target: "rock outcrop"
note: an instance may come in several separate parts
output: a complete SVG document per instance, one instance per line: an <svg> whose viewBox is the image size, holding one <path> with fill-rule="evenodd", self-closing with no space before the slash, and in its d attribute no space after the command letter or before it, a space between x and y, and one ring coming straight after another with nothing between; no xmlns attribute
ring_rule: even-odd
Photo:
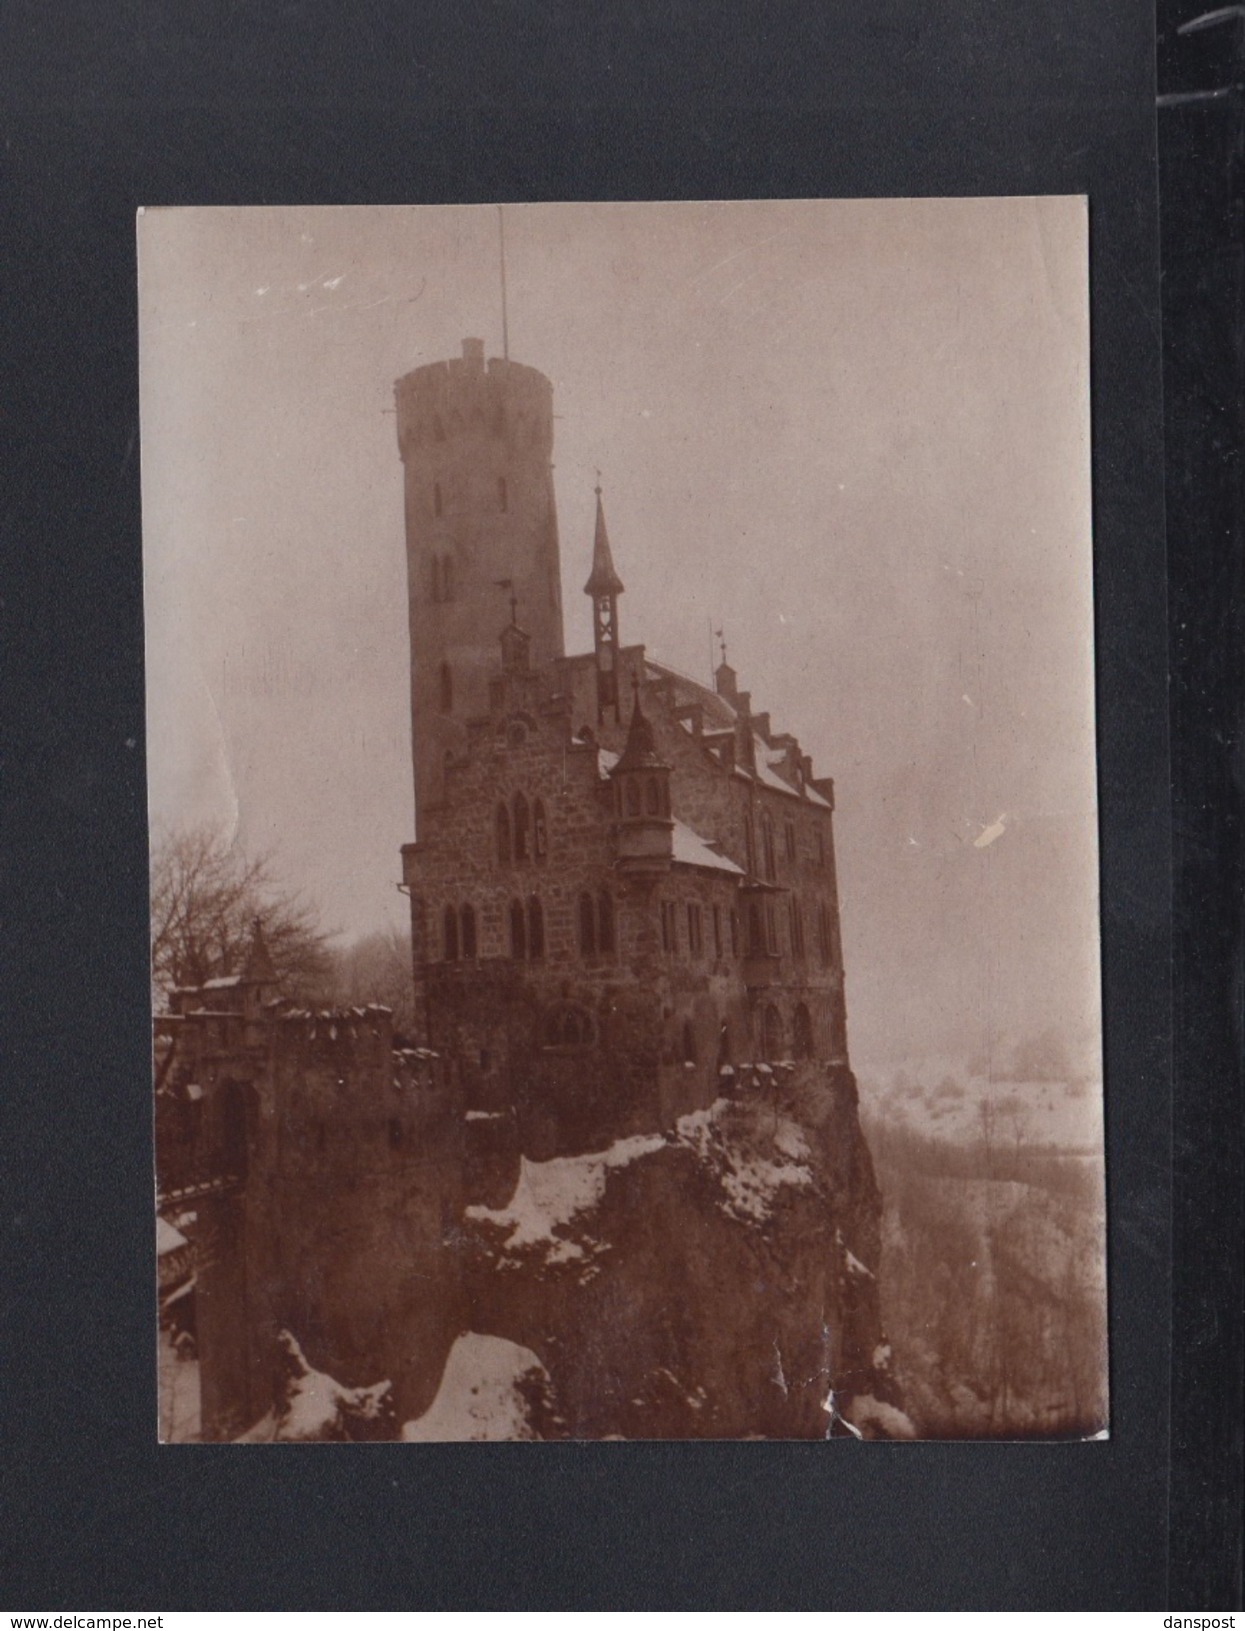
<svg viewBox="0 0 1245 1631"><path fill-rule="evenodd" d="M471 1329L520 1345L548 1376L552 1400L540 1436L596 1438L823 1438L837 1431L867 1437L911 1436L889 1370L889 1349L881 1329L876 1277L880 1245L880 1199L856 1113L855 1083L849 1072L809 1064L774 1069L743 1067L712 1107L682 1117L671 1131L625 1138L603 1151L523 1164L514 1194L505 1206L467 1208L464 1276Z"/></svg>

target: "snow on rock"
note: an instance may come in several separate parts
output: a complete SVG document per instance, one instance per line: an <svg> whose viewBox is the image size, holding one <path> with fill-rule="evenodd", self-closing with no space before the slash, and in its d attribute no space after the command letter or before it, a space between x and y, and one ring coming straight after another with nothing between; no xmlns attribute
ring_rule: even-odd
<svg viewBox="0 0 1245 1631"><path fill-rule="evenodd" d="M450 1351L434 1403L421 1417L404 1425L401 1436L406 1442L533 1441L542 1436L534 1419L549 1402L550 1383L546 1369L533 1351L506 1339L469 1332L459 1336Z"/></svg>
<svg viewBox="0 0 1245 1631"><path fill-rule="evenodd" d="M491 1209L476 1204L466 1209L465 1218L506 1230L502 1251L509 1253L533 1252L550 1265L584 1259L585 1248L564 1233L598 1205L604 1193L607 1172L665 1147L663 1134L634 1136L617 1142L605 1150L540 1162L521 1158L519 1179L513 1196L505 1208Z"/></svg>
<svg viewBox="0 0 1245 1631"><path fill-rule="evenodd" d="M311 1368L297 1340L286 1329L278 1333L285 1375L282 1401L237 1442L317 1442L392 1437L392 1384L385 1380L370 1387L346 1388L327 1374Z"/></svg>
<svg viewBox="0 0 1245 1631"><path fill-rule="evenodd" d="M911 1420L903 1411L868 1394L854 1396L849 1407L852 1420L846 1424L855 1428L864 1439L908 1440L916 1439L916 1430Z"/></svg>
<svg viewBox="0 0 1245 1631"><path fill-rule="evenodd" d="M765 1222L772 1214L775 1201L782 1188L812 1185L811 1151L798 1124L785 1117L765 1118L763 1131L758 1130L757 1122L740 1123L738 1108L722 1097L707 1109L685 1115L675 1124L679 1140L694 1150L702 1164L716 1175L726 1197L721 1210L742 1221Z"/></svg>

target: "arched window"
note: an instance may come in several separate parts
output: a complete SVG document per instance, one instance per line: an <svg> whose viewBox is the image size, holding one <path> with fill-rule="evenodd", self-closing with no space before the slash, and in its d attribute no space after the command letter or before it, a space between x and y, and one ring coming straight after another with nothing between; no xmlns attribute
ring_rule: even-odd
<svg viewBox="0 0 1245 1631"><path fill-rule="evenodd" d="M682 1051L682 1058L685 1063L696 1063L697 1057L695 1034L690 1020L684 1022L682 1029L681 1045Z"/></svg>
<svg viewBox="0 0 1245 1631"><path fill-rule="evenodd" d="M443 512L443 499L441 486L439 482L435 482L433 490L434 512L435 517L440 517Z"/></svg>
<svg viewBox="0 0 1245 1631"><path fill-rule="evenodd" d="M776 1007L772 1004L765 1004L762 1017L762 1050L764 1058L770 1062L782 1058L783 1046L783 1033L781 1017Z"/></svg>
<svg viewBox="0 0 1245 1631"><path fill-rule="evenodd" d="M508 510L508 494L506 478L504 476L498 478L497 484L499 509L504 513Z"/></svg>
<svg viewBox="0 0 1245 1631"><path fill-rule="evenodd" d="M453 708L453 677L449 662L442 662L439 671L439 692L440 708L443 713L450 713Z"/></svg>
<svg viewBox="0 0 1245 1631"><path fill-rule="evenodd" d="M597 925L597 946L601 953L612 953L615 948L614 906L611 895L606 891L602 891L598 898Z"/></svg>
<svg viewBox="0 0 1245 1631"><path fill-rule="evenodd" d="M446 906L443 915L443 939L445 960L454 961L459 958L459 929L457 913L452 906Z"/></svg>
<svg viewBox="0 0 1245 1631"><path fill-rule="evenodd" d="M754 824L751 816L745 816L744 826L746 855L746 870L751 875L755 875L757 869L756 864L756 849Z"/></svg>
<svg viewBox="0 0 1245 1631"><path fill-rule="evenodd" d="M543 908L539 897L531 896L528 903L528 954L531 959L543 958L545 947Z"/></svg>
<svg viewBox="0 0 1245 1631"><path fill-rule="evenodd" d="M535 858L539 861L546 859L548 852L548 832L545 808L542 799L536 798L533 808L533 846Z"/></svg>
<svg viewBox="0 0 1245 1631"><path fill-rule="evenodd" d="M748 905L748 922L749 954L755 957L765 955L766 945L762 913L759 902L753 898Z"/></svg>
<svg viewBox="0 0 1245 1631"><path fill-rule="evenodd" d="M524 909L522 901L515 900L511 904L509 913L510 925L511 955L517 960L525 960L527 955L526 922Z"/></svg>
<svg viewBox="0 0 1245 1631"><path fill-rule="evenodd" d="M660 792L656 778L649 777L646 784L646 810L649 815L658 815L660 811Z"/></svg>
<svg viewBox="0 0 1245 1631"><path fill-rule="evenodd" d="M585 891L579 896L578 909L579 937L580 951L582 955L593 955L597 950L596 931L596 915L592 896Z"/></svg>
<svg viewBox="0 0 1245 1631"><path fill-rule="evenodd" d="M641 813L641 798L639 784L633 780L629 780L626 790L627 814L635 817Z"/></svg>
<svg viewBox="0 0 1245 1631"><path fill-rule="evenodd" d="M476 918L473 906L466 903L462 908L460 916L461 930L461 945L463 958L474 958L477 954Z"/></svg>
<svg viewBox="0 0 1245 1631"><path fill-rule="evenodd" d="M514 795L513 806L513 852L515 861L527 861L529 850L529 808L526 798L521 791Z"/></svg>
<svg viewBox="0 0 1245 1631"><path fill-rule="evenodd" d="M765 868L765 876L771 881L775 878L776 870L773 823L767 812L762 818L763 851Z"/></svg>
<svg viewBox="0 0 1245 1631"><path fill-rule="evenodd" d="M501 864L508 864L511 859L511 832L509 811L505 803L499 803L496 810L496 828L498 859Z"/></svg>
<svg viewBox="0 0 1245 1631"><path fill-rule="evenodd" d="M796 1008L794 1015L794 1053L797 1058L806 1059L813 1057L815 1050L812 1020L807 1006L801 1002Z"/></svg>

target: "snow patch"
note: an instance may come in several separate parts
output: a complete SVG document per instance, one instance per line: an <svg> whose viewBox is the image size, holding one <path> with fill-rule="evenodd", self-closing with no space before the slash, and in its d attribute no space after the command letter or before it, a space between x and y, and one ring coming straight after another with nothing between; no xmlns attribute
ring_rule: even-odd
<svg viewBox="0 0 1245 1631"><path fill-rule="evenodd" d="M622 1139L604 1151L537 1162L521 1157L519 1178L514 1195L505 1208L491 1209L476 1204L466 1209L465 1218L506 1230L503 1251L510 1252L542 1248L546 1263L563 1263L585 1258L584 1247L560 1235L580 1216L596 1207L604 1194L607 1174L665 1146L665 1137L659 1133Z"/></svg>
<svg viewBox="0 0 1245 1631"><path fill-rule="evenodd" d="M849 1408L854 1421L846 1424L857 1427L860 1435L867 1439L912 1440L916 1438L916 1430L910 1418L902 1411L866 1393L854 1397ZM840 1420L845 1419L840 1412Z"/></svg>
<svg viewBox="0 0 1245 1631"><path fill-rule="evenodd" d="M694 1150L700 1162L716 1174L727 1198L721 1210L742 1221L765 1222L770 1216L779 1191L785 1187L801 1187L813 1184L812 1171L803 1163L811 1155L801 1129L786 1117L779 1117L768 1144L732 1138L723 1123L733 1108L729 1100L720 1097L707 1109L689 1113L675 1124L679 1139ZM774 1160L771 1151L787 1159Z"/></svg>
<svg viewBox="0 0 1245 1631"><path fill-rule="evenodd" d="M467 1332L456 1339L447 1360L436 1398L427 1412L404 1425L401 1436L405 1442L466 1442L533 1441L539 1436L533 1427L522 1387L549 1389L549 1376L535 1352L502 1338Z"/></svg>

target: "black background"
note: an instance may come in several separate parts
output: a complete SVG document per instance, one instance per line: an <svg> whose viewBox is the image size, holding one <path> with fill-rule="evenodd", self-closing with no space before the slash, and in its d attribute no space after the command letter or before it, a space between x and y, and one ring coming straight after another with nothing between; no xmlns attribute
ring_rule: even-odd
<svg viewBox="0 0 1245 1631"><path fill-rule="evenodd" d="M1172 838L1153 19L1127 0L870 0L869 4L566 3L334 4L329 0L17 4L0 18L3 121L0 480L4 664L2 1193L0 1197L0 1604L7 1608L1160 1607L1189 1589L1190 1559L1168 1549L1171 1270ZM1112 1439L1087 1445L624 1444L254 1449L156 1446L134 210L140 205L938 194L1087 192L1091 205L1094 479L1111 1247Z"/></svg>

